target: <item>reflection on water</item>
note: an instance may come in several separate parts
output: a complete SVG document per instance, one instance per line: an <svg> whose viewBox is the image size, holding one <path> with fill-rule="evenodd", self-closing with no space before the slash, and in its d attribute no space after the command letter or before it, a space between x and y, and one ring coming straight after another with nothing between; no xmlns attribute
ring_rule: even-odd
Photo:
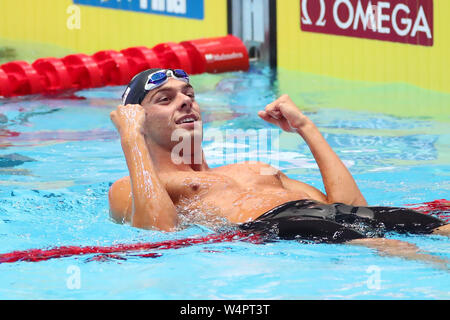
<svg viewBox="0 0 450 320"><path fill-rule="evenodd" d="M106 87L69 93L51 97L24 97L8 99L0 102L0 147L3 151L2 157L14 153L40 161L38 149L46 154L47 163L67 161L81 157L108 159L112 161L123 161L117 134L109 119L109 114L119 102L124 87ZM304 111L318 126L329 143L354 173L393 171L405 164L447 164L450 156L446 139L450 134L450 130L445 123L411 117L405 118L383 114L376 114L365 111L351 111L316 107L321 104L309 103ZM267 68L253 66L249 73L238 72L219 75L207 75L193 76L192 81L198 90L197 99L201 108L205 132L218 129L224 137L221 141L207 140L203 145L207 152L206 157L214 165L227 164L227 160L219 150L234 150L239 159L245 159L248 152L255 152L254 139L241 140L227 138L226 132L239 130L259 132L263 130L279 130L275 126L265 123L256 114L281 94L293 89L287 83L299 85L296 97L303 96L310 100L314 97L306 92L314 92L317 99L330 94L329 90L350 86L342 81L340 85L334 80L320 90L320 84L324 84L324 79L310 83L306 80L312 76L298 73L275 72ZM317 168L307 146L298 135L280 132L276 154L265 154L265 161L273 163L276 155L281 160L278 164L279 168L300 172L313 172L317 176ZM4 175L17 174L28 174L30 171L3 171ZM370 85L364 84L366 95L370 98ZM97 150L102 150L100 156L93 155ZM97 167L96 161L88 161L92 165ZM28 170L34 165L26 164ZM105 145L106 140L114 143ZM46 170L44 165L39 170Z"/></svg>
<svg viewBox="0 0 450 320"><path fill-rule="evenodd" d="M208 244L176 250L167 250L157 260L128 257L124 260L67 258L44 263L18 263L11 268L0 264L0 298L93 298L134 299L138 298L173 299L199 298L283 299L343 297L363 298L448 298L448 275L417 263L377 256L368 249L342 245L305 245L292 241L281 241L258 246L246 243ZM112 222L108 213L108 190L113 182L128 174L119 139L108 115L119 103L124 87L107 87L81 91L58 97L26 97L0 101L0 252L65 245L111 245L119 243L151 242L209 234L215 228L187 209L185 218L186 228L174 233L138 229ZM362 96L351 100L351 86L334 80L314 82L311 75L296 74L294 78L279 77L270 69L253 67L249 73L240 72L217 75L201 75L192 77L206 130L216 130L225 138L227 130L244 132L266 130L278 130L274 143L280 149L266 154L265 163L278 160L278 167L290 177L323 189L320 173L306 144L298 135L285 133L261 120L256 113L282 93L290 93L319 128L353 174L370 205L405 205L449 197L450 152L449 143L450 129L444 121L395 113L386 114L364 111L349 111L362 100ZM219 165L235 160L223 156L222 149L234 150L238 157L245 156L246 150L256 150L249 140L230 139L204 141L204 149L208 162ZM448 256L448 243L440 237L408 236L408 240L434 254ZM83 289L78 292L64 290L66 265L79 265L83 273ZM382 266L383 290L369 293L366 287L367 269L371 265ZM378 95L379 89L368 86L358 88L369 98ZM400 105L414 109L414 99L408 99ZM182 203L188 209L189 203Z"/></svg>

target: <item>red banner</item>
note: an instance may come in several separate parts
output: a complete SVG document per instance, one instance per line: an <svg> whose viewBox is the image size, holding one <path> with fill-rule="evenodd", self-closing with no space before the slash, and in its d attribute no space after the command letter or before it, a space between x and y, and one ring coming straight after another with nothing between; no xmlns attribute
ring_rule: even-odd
<svg viewBox="0 0 450 320"><path fill-rule="evenodd" d="M305 31L346 36L412 44L426 46L433 46L434 35L433 24L433 0L318 0L300 0L301 13L300 24L301 30Z"/></svg>

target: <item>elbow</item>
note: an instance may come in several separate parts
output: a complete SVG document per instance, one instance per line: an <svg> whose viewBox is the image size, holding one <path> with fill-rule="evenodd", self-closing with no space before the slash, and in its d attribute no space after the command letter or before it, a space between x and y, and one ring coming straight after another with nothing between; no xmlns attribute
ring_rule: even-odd
<svg viewBox="0 0 450 320"><path fill-rule="evenodd" d="M359 196L346 203L344 202L345 204L357 207L362 206L368 206L368 204L364 197L363 196Z"/></svg>
<svg viewBox="0 0 450 320"><path fill-rule="evenodd" d="M352 204L354 206L368 206L368 204L366 200L360 191L359 193L358 191L358 195L353 199Z"/></svg>
<svg viewBox="0 0 450 320"><path fill-rule="evenodd" d="M364 197L362 197L358 198L358 199L354 201L352 205L355 206L368 206L368 204Z"/></svg>
<svg viewBox="0 0 450 320"><path fill-rule="evenodd" d="M137 228L149 230L153 230L165 232L175 232L176 230L176 223L174 222L153 222L146 220L132 219L132 223L131 224L132 226Z"/></svg>
<svg viewBox="0 0 450 320"><path fill-rule="evenodd" d="M150 230L156 230L166 232L173 232L177 230L178 222L178 216L176 210L173 206L148 206L148 203L147 206L137 206L133 212L131 220L131 224L133 227Z"/></svg>

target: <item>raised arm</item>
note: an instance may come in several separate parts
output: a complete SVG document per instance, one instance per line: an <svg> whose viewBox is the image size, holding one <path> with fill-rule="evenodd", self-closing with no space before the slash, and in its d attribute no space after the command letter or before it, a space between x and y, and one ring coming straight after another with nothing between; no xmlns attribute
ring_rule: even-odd
<svg viewBox="0 0 450 320"><path fill-rule="evenodd" d="M120 202L128 201L130 188L124 187L124 180L122 179L115 183L111 188L109 197L111 214L113 216L122 216L125 218L129 215L132 226L149 229L156 228L165 231L173 231L177 225L178 221L176 209L167 192L156 173L141 130L143 125L145 116L144 109L139 105L129 105L125 106L119 106L115 111L111 112L111 119L120 134L122 147L130 175L132 208L130 214L128 206Z"/></svg>
<svg viewBox="0 0 450 320"><path fill-rule="evenodd" d="M350 205L361 206L367 205L366 201L349 171L337 155L329 145L313 122L301 112L288 95L284 95L267 106L264 111L259 111L258 114L263 120L276 125L285 131L298 133L308 145L317 163L321 173L326 193L325 201L329 203L334 203L338 202ZM321 199L315 199L320 201Z"/></svg>

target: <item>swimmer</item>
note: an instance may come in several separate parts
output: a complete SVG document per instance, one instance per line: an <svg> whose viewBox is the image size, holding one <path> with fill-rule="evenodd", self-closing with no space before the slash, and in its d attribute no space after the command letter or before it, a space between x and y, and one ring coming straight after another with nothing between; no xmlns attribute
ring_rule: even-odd
<svg viewBox="0 0 450 320"><path fill-rule="evenodd" d="M287 175L265 163L245 162L210 168L206 162L201 146L202 130L200 108L195 98L194 89L189 82L189 76L183 70L151 69L140 73L133 78L124 93L121 105L111 112L111 119L119 133L129 175L116 181L109 190L110 216L119 223L129 223L134 227L167 231L175 231L188 211L192 215L225 220L253 232L275 230L281 238L301 238L334 242L343 242L372 247L384 253L415 259L436 259L432 257L424 257L414 245L392 239L374 238L354 226L364 224L372 226L381 225L388 230L449 235L450 228L439 219L402 208L367 207L367 203L350 172L329 145L313 122L305 116L287 95L283 95L257 113L266 122L276 125L285 131L297 135L306 142L320 170L325 189L325 193L306 183L291 179ZM183 139L189 139L192 148L183 148L182 157L191 161L173 162L173 151L180 142L172 140L172 134L176 129L183 133Z"/></svg>

